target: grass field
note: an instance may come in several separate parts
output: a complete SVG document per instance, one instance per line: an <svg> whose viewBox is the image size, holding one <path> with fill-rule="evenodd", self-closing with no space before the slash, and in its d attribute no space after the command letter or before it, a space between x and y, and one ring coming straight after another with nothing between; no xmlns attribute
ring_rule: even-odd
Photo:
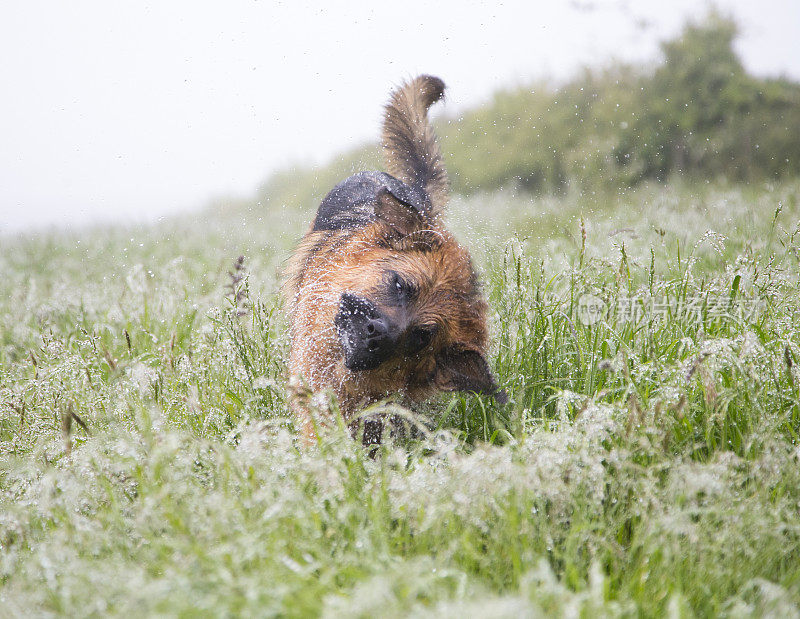
<svg viewBox="0 0 800 619"><path fill-rule="evenodd" d="M475 256L492 309L492 366L513 401L506 408L476 397L447 396L405 415L425 429L423 439L385 445L373 460L340 428L310 450L299 450L285 395L286 332L278 291L282 265L313 214L313 202L300 211L272 204L230 207L148 227L103 229L0 238L0 616L65 615L498 616L712 616L796 616L800 610L800 182L749 187L674 183L642 186L622 194L531 198L508 191L454 199L448 220Z"/></svg>

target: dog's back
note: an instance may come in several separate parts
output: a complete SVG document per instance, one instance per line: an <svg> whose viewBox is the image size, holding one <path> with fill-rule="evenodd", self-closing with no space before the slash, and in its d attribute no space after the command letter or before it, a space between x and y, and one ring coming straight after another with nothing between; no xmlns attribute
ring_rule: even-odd
<svg viewBox="0 0 800 619"><path fill-rule="evenodd" d="M379 172L361 172L353 175L336 185L321 202L312 225L289 263L287 284L284 291L291 310L311 257L335 236L343 237L376 221L375 207L382 192L387 192L398 201L412 208L428 219L437 220L448 200L449 182L435 134L427 118L427 111L432 104L443 98L445 87L444 82L436 77L422 74L396 90L385 108L382 141L385 162L390 174Z"/></svg>

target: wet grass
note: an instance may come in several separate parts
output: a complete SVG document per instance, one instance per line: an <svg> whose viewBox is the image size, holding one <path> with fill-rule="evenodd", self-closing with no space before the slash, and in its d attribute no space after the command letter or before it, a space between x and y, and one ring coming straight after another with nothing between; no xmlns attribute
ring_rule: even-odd
<svg viewBox="0 0 800 619"><path fill-rule="evenodd" d="M511 616L530 615L793 615L800 609L800 403L798 277L800 270L800 185L788 183L772 187L643 187L623 195L530 199L503 192L454 201L450 220L475 255L493 311L493 367L513 401L505 407L474 397L444 397L409 415L424 427L423 438L387 444L374 460L340 429L311 450L299 450L286 406L284 318L278 300L279 270L310 214L245 207L147 228L112 229L0 239L0 615L145 615Z"/></svg>

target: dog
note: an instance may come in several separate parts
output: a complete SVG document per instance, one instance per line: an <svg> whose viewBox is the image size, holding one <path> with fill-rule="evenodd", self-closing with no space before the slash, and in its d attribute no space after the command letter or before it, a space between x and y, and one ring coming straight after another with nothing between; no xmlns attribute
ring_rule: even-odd
<svg viewBox="0 0 800 619"><path fill-rule="evenodd" d="M340 412L356 436L360 426L364 445L380 443L383 421L362 427L354 418L359 409L396 393L408 404L423 401L437 392L462 391L493 396L501 404L507 400L492 374L485 357L488 343L487 306L468 252L442 224L441 217L448 199L449 181L437 140L427 116L428 108L443 97L445 86L440 78L422 74L394 91L384 111L382 144L388 172L360 172L337 184L321 202L314 221L290 259L284 291L288 313L291 344L288 365L290 381L301 382L310 391L330 390L336 395ZM292 402L305 442L313 442L317 435L307 405L295 398Z"/></svg>

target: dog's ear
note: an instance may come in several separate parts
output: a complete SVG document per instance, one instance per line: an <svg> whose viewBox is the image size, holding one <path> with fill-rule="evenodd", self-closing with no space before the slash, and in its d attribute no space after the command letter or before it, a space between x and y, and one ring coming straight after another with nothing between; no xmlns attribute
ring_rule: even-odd
<svg viewBox="0 0 800 619"><path fill-rule="evenodd" d="M438 356L434 383L441 391L458 391L473 392L485 395L492 395L498 403L504 404L509 400L504 390L499 389L486 360L480 352L470 349L461 349L450 347Z"/></svg>
<svg viewBox="0 0 800 619"><path fill-rule="evenodd" d="M387 189L381 189L376 198L375 211L375 217L389 227L392 232L400 236L405 236L423 228L423 220L420 212L412 205L400 200Z"/></svg>

